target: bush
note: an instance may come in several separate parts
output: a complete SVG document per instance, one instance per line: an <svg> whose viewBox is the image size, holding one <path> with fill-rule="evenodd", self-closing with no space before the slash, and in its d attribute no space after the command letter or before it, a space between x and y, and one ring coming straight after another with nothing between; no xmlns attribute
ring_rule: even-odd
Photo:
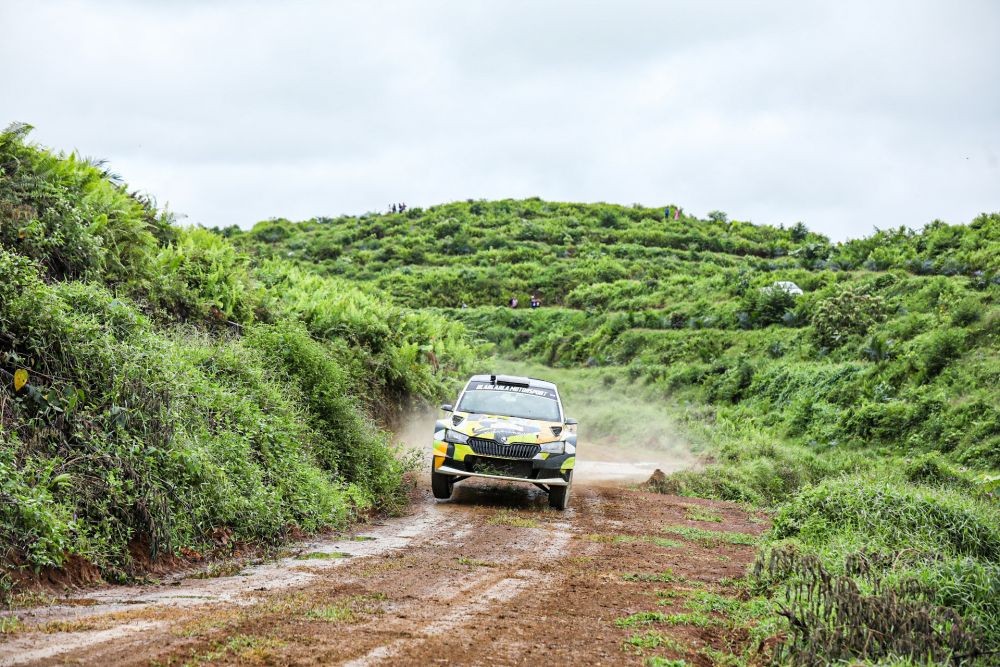
<svg viewBox="0 0 1000 667"><path fill-rule="evenodd" d="M23 143L23 127L0 135L0 455L0 537L5 545L0 580L9 568L59 567L72 555L91 561L110 579L121 580L139 571L133 557L213 551L234 541L275 542L294 532L342 526L356 512L398 507L403 466L373 415L385 423L412 403L438 397L474 354L463 327L433 314L411 312L390 304L377 292L266 260L260 269L228 239L204 229L176 229L147 202L130 195L98 165L57 155ZM255 238L295 245L297 253L310 247L289 222L277 221L257 228Z"/></svg>
<svg viewBox="0 0 1000 667"><path fill-rule="evenodd" d="M773 549L767 559L758 559L753 573L758 586L777 583L784 591L780 614L789 621L789 632L779 641L773 656L774 662L807 665L906 659L940 663L963 662L988 650L980 635L979 617L973 612L964 617L951 608L940 606L926 599L929 589L912 581L902 583L885 576L883 560L862 552L848 555L843 564L844 575L831 574L818 557L791 549Z"/></svg>
<svg viewBox="0 0 1000 667"><path fill-rule="evenodd" d="M312 338L301 323L290 322L273 325L258 325L247 331L247 341L250 346L263 352L268 365L299 388L309 407L309 420L321 437L314 446L313 457L328 471L343 480L357 485L370 499L371 504L394 508L402 499L397 496L402 468L389 449L386 437L374 424L367 421L350 393L350 382L334 353L321 342Z"/></svg>
<svg viewBox="0 0 1000 667"><path fill-rule="evenodd" d="M82 555L115 579L132 572L130 548L141 547L154 556L176 552L182 547L202 549L216 529L227 528L239 539L274 540L293 525L309 530L342 523L349 507L341 487L318 469L310 454L320 437L299 415L297 389L266 367L259 357L238 342L214 342L200 335L159 333L134 305L97 286L74 283L48 285L21 276L18 296L0 301L0 320L12 347L7 359L29 370L29 382L20 392L6 384L0 396L7 409L5 447L19 453L4 464L15 483L7 488L14 505L4 516L0 531L12 539L14 563L33 566L58 565L68 555Z"/></svg>
<svg viewBox="0 0 1000 667"><path fill-rule="evenodd" d="M951 486L962 488L971 488L972 484L966 477L962 475L949 464L945 460L938 452L932 452L907 460L903 468L903 474L906 479L912 482L922 484L935 484Z"/></svg>
<svg viewBox="0 0 1000 667"><path fill-rule="evenodd" d="M128 194L123 185L109 177L109 173L74 154L67 156L57 155L24 143L32 127L22 124L13 124L0 134L0 244L38 262L47 277L54 279L88 278L116 282L125 282L150 275L149 256L157 244L156 232L163 232L169 218L159 218L148 203Z"/></svg>
<svg viewBox="0 0 1000 667"><path fill-rule="evenodd" d="M914 358L918 369L918 378L925 382L934 378L946 368L948 364L960 356L964 350L965 342L965 331L955 328L948 328L934 331L918 338L915 342Z"/></svg>
<svg viewBox="0 0 1000 667"><path fill-rule="evenodd" d="M156 306L165 310L171 318L192 319L234 320L239 323L251 322L261 304L261 296L249 272L249 258L239 252L220 236L203 229L195 228L180 231L174 241L160 249L153 261L155 271L149 289L149 298Z"/></svg>
<svg viewBox="0 0 1000 667"><path fill-rule="evenodd" d="M810 544L825 544L836 536L844 536L873 550L919 549L931 554L966 556L993 561L1000 561L1000 516L995 509L978 504L967 496L950 490L901 485L897 482L879 481L854 476L826 480L804 490L791 502L783 506L774 519L773 533L776 538L796 537Z"/></svg>
<svg viewBox="0 0 1000 667"><path fill-rule="evenodd" d="M982 314L982 307L976 298L966 297L957 303L954 308L951 315L951 319L953 326L960 327L966 327L978 321Z"/></svg>
<svg viewBox="0 0 1000 667"><path fill-rule="evenodd" d="M758 289L748 290L744 296L742 306L748 315L750 325L757 327L761 327L784 322L787 314L796 307L796 297L784 289L776 286L768 286ZM789 323L795 324L794 317Z"/></svg>
<svg viewBox="0 0 1000 667"><path fill-rule="evenodd" d="M815 338L820 347L835 348L843 344L852 336L861 336L867 333L870 327L884 318L885 302L878 296L867 293L863 288L848 286L833 295L822 300L817 306L811 318Z"/></svg>

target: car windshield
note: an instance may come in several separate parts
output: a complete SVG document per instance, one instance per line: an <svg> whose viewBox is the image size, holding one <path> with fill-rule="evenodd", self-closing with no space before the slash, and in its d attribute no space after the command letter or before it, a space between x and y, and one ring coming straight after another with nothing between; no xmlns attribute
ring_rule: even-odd
<svg viewBox="0 0 1000 667"><path fill-rule="evenodd" d="M508 416L556 422L560 421L560 411L555 392L550 390L534 390L534 388L508 387L501 385L488 388L476 389L470 388L464 394L458 407L459 411L482 414Z"/></svg>

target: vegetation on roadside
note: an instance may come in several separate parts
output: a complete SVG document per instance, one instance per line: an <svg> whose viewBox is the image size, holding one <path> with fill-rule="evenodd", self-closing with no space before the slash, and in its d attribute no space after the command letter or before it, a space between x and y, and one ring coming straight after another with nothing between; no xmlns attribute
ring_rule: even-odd
<svg viewBox="0 0 1000 667"><path fill-rule="evenodd" d="M272 542L294 533L344 525L353 515L373 509L391 510L402 502L401 476L405 462L393 452L384 426L415 401L437 399L473 354L461 325L440 316L402 308L378 293L274 261L259 264L227 240L206 230L179 227L149 199L128 191L120 179L95 161L51 152L26 142L29 127L15 124L0 136L0 593L31 571L89 562L108 579L121 580L142 570L150 558L197 555L238 542Z"/></svg>
<svg viewBox="0 0 1000 667"><path fill-rule="evenodd" d="M787 229L727 220L726 215L665 219L662 209L595 204L565 204L534 200L460 202L397 214L262 222L250 231L220 230L254 258L282 258L327 277L378 285L398 303L463 322L498 354L582 371L593 394L629 393L640 411L659 404L658 426L669 421L677 434L669 446L699 451L701 468L670 475L655 486L664 492L738 501L776 512L773 528L761 543L761 564L751 578L759 593L781 604L779 646L766 649L784 661L808 663L835 660L988 662L1000 647L1000 553L995 549L1000 462L1000 214L983 214L964 226L934 222L919 230L880 230L865 238L836 244L798 224ZM610 434L610 422L641 439L645 417L628 426L627 408L594 400L583 427ZM882 629L868 613L872 608L910 628L894 642L873 640ZM511 296L526 304L531 293L544 300L539 310L507 307ZM809 588L810 577L837 584ZM715 537L704 528L690 539ZM816 605L833 612L809 614Z"/></svg>

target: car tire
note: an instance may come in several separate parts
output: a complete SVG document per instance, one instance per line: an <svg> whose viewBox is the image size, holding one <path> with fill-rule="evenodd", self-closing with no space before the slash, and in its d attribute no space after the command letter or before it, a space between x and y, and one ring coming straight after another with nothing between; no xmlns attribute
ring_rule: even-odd
<svg viewBox="0 0 1000 667"><path fill-rule="evenodd" d="M452 477L448 475L442 474L432 471L431 477L432 489L433 494L436 499L445 500L451 497L454 484Z"/></svg>
<svg viewBox="0 0 1000 667"><path fill-rule="evenodd" d="M567 509L569 503L572 483L572 471L570 471L567 480L569 484L565 486L556 486L550 487L548 499L549 506L558 510L563 510Z"/></svg>

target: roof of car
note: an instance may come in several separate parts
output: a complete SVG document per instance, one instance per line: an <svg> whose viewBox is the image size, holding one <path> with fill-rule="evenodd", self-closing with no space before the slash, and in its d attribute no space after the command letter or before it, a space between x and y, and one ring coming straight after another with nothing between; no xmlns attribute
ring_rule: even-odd
<svg viewBox="0 0 1000 667"><path fill-rule="evenodd" d="M554 383L539 379L522 376L503 375L499 374L494 375L484 374L471 376L469 382L491 382L495 379L500 382L525 383L532 387L556 389L556 385Z"/></svg>

